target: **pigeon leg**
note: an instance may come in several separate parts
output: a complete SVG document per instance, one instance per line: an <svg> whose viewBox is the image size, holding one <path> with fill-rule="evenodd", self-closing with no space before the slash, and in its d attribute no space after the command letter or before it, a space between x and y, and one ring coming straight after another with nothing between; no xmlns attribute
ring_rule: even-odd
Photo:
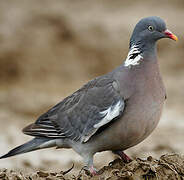
<svg viewBox="0 0 184 180"><path fill-rule="evenodd" d="M88 156L90 155L86 156L83 157L85 165L84 169L88 170L92 176L94 176L98 174L98 171L94 168L93 163L93 155Z"/></svg>
<svg viewBox="0 0 184 180"><path fill-rule="evenodd" d="M122 160L126 163L128 163L132 161L132 159L122 151L118 151L120 150L116 151L111 151L115 154L116 154L121 157Z"/></svg>
<svg viewBox="0 0 184 180"><path fill-rule="evenodd" d="M93 167L95 166L90 166L89 169L90 172L93 176L98 175L98 171Z"/></svg>
<svg viewBox="0 0 184 180"><path fill-rule="evenodd" d="M83 170L87 171L87 173L93 176L98 175L98 172L96 168L93 167L95 166L91 166L89 167L85 166L80 170L82 171Z"/></svg>

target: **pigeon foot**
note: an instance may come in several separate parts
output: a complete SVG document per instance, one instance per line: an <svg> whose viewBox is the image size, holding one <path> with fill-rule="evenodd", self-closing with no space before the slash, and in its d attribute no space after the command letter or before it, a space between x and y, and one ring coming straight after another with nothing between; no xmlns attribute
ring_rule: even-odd
<svg viewBox="0 0 184 180"><path fill-rule="evenodd" d="M123 162L128 163L132 161L132 159L122 151L113 151L113 153L118 155L119 156L120 156L123 161Z"/></svg>

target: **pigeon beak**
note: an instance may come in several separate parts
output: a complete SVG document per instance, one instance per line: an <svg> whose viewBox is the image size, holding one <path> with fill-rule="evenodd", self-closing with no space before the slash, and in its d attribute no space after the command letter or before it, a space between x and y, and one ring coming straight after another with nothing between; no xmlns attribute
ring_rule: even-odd
<svg viewBox="0 0 184 180"><path fill-rule="evenodd" d="M165 37L169 38L176 41L178 40L177 36L172 33L172 32L167 29L163 32L165 35Z"/></svg>

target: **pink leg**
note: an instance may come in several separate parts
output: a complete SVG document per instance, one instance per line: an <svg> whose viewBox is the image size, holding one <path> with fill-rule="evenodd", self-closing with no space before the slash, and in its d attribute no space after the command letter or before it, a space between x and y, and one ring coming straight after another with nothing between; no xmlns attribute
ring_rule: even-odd
<svg viewBox="0 0 184 180"><path fill-rule="evenodd" d="M86 155L85 153L83 157L85 166L84 165L83 169L88 171L88 173L89 173L93 176L97 175L98 173L96 169L94 168L93 163L93 154L88 154Z"/></svg>
<svg viewBox="0 0 184 180"><path fill-rule="evenodd" d="M90 166L89 169L90 172L93 176L98 175L97 170L93 167L95 166Z"/></svg>
<svg viewBox="0 0 184 180"><path fill-rule="evenodd" d="M127 163L131 162L133 160L131 158L122 151L113 151L113 153L119 155L124 162Z"/></svg>

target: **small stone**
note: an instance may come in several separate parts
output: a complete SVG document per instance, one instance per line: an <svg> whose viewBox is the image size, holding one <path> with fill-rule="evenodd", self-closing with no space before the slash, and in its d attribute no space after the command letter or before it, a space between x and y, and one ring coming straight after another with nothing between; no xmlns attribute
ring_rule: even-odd
<svg viewBox="0 0 184 180"><path fill-rule="evenodd" d="M39 177L48 177L49 175L49 173L41 171L38 171L37 173Z"/></svg>
<svg viewBox="0 0 184 180"><path fill-rule="evenodd" d="M61 178L65 177L62 175L64 174L57 174L56 177Z"/></svg>
<svg viewBox="0 0 184 180"><path fill-rule="evenodd" d="M151 167L146 164L145 164L143 165L142 166L142 170L144 171L148 171L150 168Z"/></svg>
<svg viewBox="0 0 184 180"><path fill-rule="evenodd" d="M19 175L15 174L13 174L13 176L14 180L21 180L21 177Z"/></svg>
<svg viewBox="0 0 184 180"><path fill-rule="evenodd" d="M126 172L124 172L120 175L125 178L129 178L132 177L132 172L128 171Z"/></svg>
<svg viewBox="0 0 184 180"><path fill-rule="evenodd" d="M56 176L58 174L55 172L51 172L50 175L52 176Z"/></svg>
<svg viewBox="0 0 184 180"><path fill-rule="evenodd" d="M0 172L0 178L5 178L6 177L6 173L2 172L1 174Z"/></svg>
<svg viewBox="0 0 184 180"><path fill-rule="evenodd" d="M111 172L112 174L117 176L120 172L119 169L113 169Z"/></svg>
<svg viewBox="0 0 184 180"><path fill-rule="evenodd" d="M0 170L3 172L7 172L7 170L8 169L4 168Z"/></svg>
<svg viewBox="0 0 184 180"><path fill-rule="evenodd" d="M151 162L153 159L153 158L154 157L150 156L146 158L148 159L147 160Z"/></svg>

